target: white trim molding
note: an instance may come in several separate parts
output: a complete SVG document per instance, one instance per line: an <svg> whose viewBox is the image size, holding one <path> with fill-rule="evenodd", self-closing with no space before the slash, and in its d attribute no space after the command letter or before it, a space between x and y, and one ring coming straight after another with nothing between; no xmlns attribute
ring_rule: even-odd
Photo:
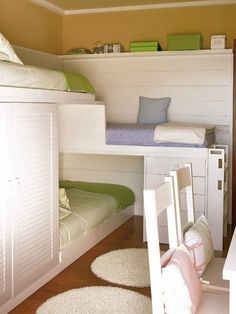
<svg viewBox="0 0 236 314"><path fill-rule="evenodd" d="M52 4L48 1L44 0L29 0L34 3L51 11L61 15L65 15L65 10L64 10L57 6Z"/></svg>
<svg viewBox="0 0 236 314"><path fill-rule="evenodd" d="M226 5L232 4L236 4L236 0L207 0L182 2L166 3L158 4L134 5L114 7L108 7L88 9L68 10L64 10L57 6L52 4L48 1L44 0L30 0L33 2L47 9L59 14L64 15L68 15L91 14L95 13L116 12L128 11L147 10L151 10L169 8L195 7L200 6Z"/></svg>

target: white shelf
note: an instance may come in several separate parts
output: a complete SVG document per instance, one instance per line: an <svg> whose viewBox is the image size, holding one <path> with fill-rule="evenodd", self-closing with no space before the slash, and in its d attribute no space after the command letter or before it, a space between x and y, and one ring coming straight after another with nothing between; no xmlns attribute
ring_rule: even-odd
<svg viewBox="0 0 236 314"><path fill-rule="evenodd" d="M58 55L58 58L63 60L88 59L92 59L113 58L118 58L139 57L155 57L176 56L182 56L205 55L210 54L208 55L228 54L232 54L233 49L205 49L203 50L196 50L174 51L168 51L146 52L132 52L112 53L90 54L85 54L63 55Z"/></svg>

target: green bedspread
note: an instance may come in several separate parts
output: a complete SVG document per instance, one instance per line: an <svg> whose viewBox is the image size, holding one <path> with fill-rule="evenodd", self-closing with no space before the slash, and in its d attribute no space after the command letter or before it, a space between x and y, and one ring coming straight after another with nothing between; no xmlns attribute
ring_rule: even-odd
<svg viewBox="0 0 236 314"><path fill-rule="evenodd" d="M101 183L96 183L77 181L60 181L60 187L62 188L69 189L73 188L91 192L99 193L109 195L115 198L118 202L119 206L119 210L121 210L133 204L135 200L135 197L133 191L127 187L122 185L113 184Z"/></svg>
<svg viewBox="0 0 236 314"><path fill-rule="evenodd" d="M95 91L93 87L88 80L88 79L81 75L77 73L63 72L64 75L66 80L67 86L67 90L72 91L81 92L85 92L95 94Z"/></svg>

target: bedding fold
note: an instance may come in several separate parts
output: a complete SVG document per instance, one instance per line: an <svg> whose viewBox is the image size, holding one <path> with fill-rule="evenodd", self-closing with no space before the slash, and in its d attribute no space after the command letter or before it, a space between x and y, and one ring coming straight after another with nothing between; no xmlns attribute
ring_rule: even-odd
<svg viewBox="0 0 236 314"><path fill-rule="evenodd" d="M154 142L158 143L165 142L179 143L192 144L197 144L201 145L204 143L206 135L215 131L215 127L211 125L187 123L173 122L170 122L155 126L154 137Z"/></svg>
<svg viewBox="0 0 236 314"><path fill-rule="evenodd" d="M125 186L116 184L100 183L89 182L64 180L60 181L60 186L61 188L70 189L78 189L91 192L105 194L105 195L109 195L113 197L117 200L119 206L118 211L123 209L129 206L134 204L135 198L134 194L132 190Z"/></svg>
<svg viewBox="0 0 236 314"><path fill-rule="evenodd" d="M0 86L15 87L26 88L43 89L48 90L67 91L84 93L95 94L95 90L88 80L88 79L81 75L77 73L64 72L36 66L18 64L4 61L0 61Z"/></svg>

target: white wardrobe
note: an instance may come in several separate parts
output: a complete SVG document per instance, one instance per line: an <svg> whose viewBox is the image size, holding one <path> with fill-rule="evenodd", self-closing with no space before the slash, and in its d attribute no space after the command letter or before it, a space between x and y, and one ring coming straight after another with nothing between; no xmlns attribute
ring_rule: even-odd
<svg viewBox="0 0 236 314"><path fill-rule="evenodd" d="M1 145L0 164L0 247L0 306L12 298L24 292L34 281L54 267L58 262L58 225L57 210L58 176L57 118L57 108L55 104L39 103L0 103L0 141Z"/></svg>

